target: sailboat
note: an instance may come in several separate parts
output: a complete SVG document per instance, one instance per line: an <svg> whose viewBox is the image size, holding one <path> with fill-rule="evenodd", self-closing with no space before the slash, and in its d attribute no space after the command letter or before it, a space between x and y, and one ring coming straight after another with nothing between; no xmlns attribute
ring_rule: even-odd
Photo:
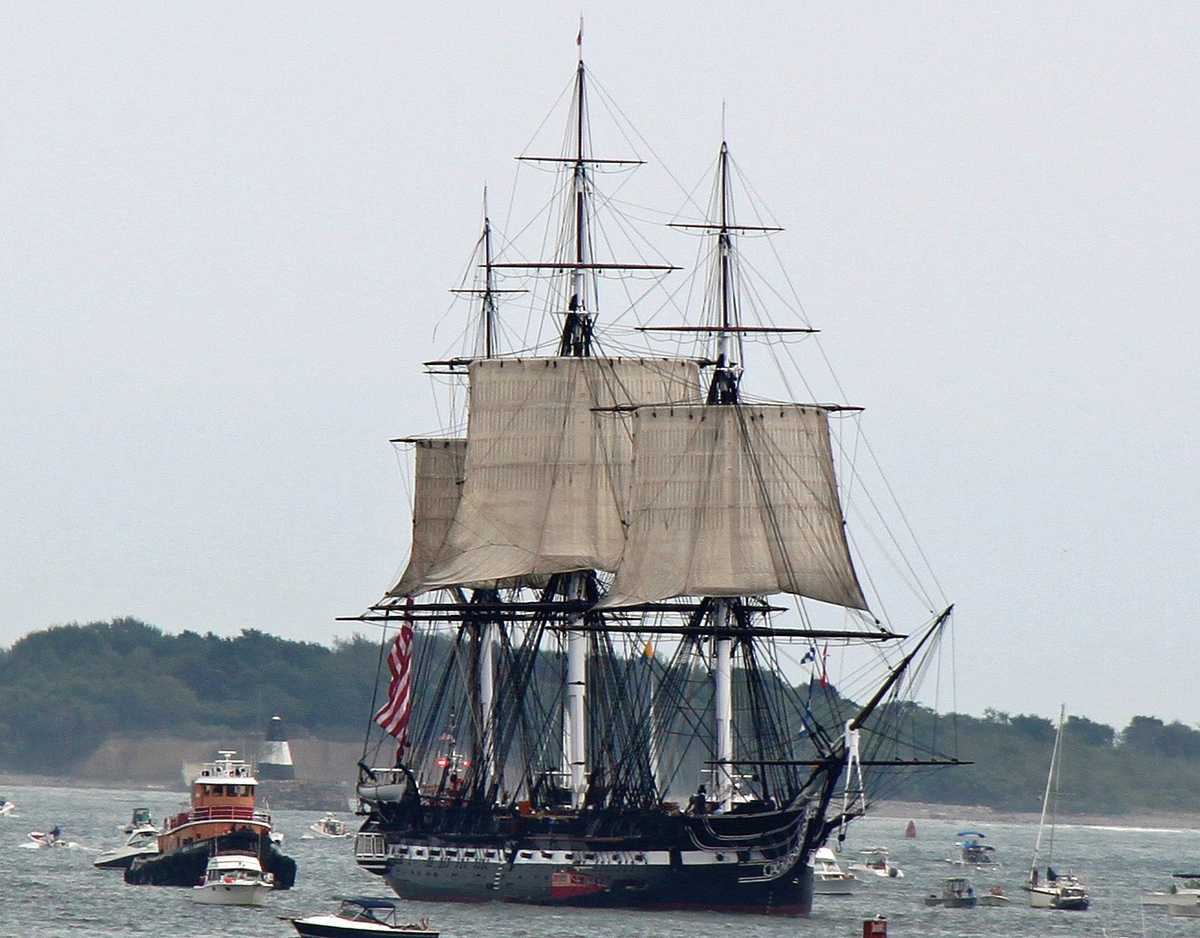
<svg viewBox="0 0 1200 938"><path fill-rule="evenodd" d="M1059 768L1065 719L1065 704L1061 708L1032 862L1028 879L1024 887L1029 894L1031 908L1040 908L1074 910L1087 910L1089 903L1089 897L1085 883L1071 873L1059 873L1052 867L1056 811L1059 789ZM1050 812L1049 833L1044 879L1041 875L1039 867L1043 834L1046 828L1048 807Z"/></svg>
<svg viewBox="0 0 1200 938"><path fill-rule="evenodd" d="M642 162L593 155L587 70L581 54L574 74L568 127L561 155L519 157L557 170L560 188L557 249L540 261L497 256L486 206L472 285L456 291L478 301L479 338L468 353L426 363L431 372L467 382L466 434L393 439L415 450L411 556L386 597L352 620L383 625L390 683L359 765L358 793L365 818L355 842L356 861L406 899L517 902L570 906L705 909L804 916L812 907L814 855L865 806L831 810L851 749L856 761L860 737L907 692L951 618L952 607L935 611L855 705L811 681L812 706L788 680L779 656L795 645L893 646L905 638L871 615L848 546L828 425L840 405L756 400L745 393L742 340L795 338L814 329L743 322L738 238L781 229L736 222L730 149L722 140L707 217L673 224L711 245L703 323L639 327L644 341L663 331L700 345L696 354L613 354L599 316L602 285L658 278L678 269L669 264L612 260L597 221L597 175ZM554 345L541 354L506 351L498 318L501 276L547 279ZM815 628L804 602L845 611L842 628ZM801 627L777 625L780 593L800 604ZM867 758L868 768L900 765L897 759ZM936 754L903 765L954 763ZM870 736L874 755L892 740Z"/></svg>

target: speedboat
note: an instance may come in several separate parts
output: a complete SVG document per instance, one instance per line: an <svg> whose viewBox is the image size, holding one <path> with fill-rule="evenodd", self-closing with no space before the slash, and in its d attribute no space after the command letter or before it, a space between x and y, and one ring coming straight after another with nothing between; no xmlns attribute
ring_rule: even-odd
<svg viewBox="0 0 1200 938"><path fill-rule="evenodd" d="M989 865L994 862L993 855L996 849L991 846L980 843L987 835L976 831L960 831L957 836L964 839L957 844L961 851L961 863L965 865Z"/></svg>
<svg viewBox="0 0 1200 938"><path fill-rule="evenodd" d="M882 878L903 878L904 874L902 870L890 863L887 849L882 847L871 847L860 852L862 859L858 862L850 865L849 869L853 872L862 872L869 873Z"/></svg>
<svg viewBox="0 0 1200 938"><path fill-rule="evenodd" d="M150 809L145 807L139 807L134 809L131 819L128 823L119 828L123 833L130 834L148 827L153 827L152 819Z"/></svg>
<svg viewBox="0 0 1200 938"><path fill-rule="evenodd" d="M263 871L257 854L247 851L237 851L216 855L209 859L203 880L193 888L192 896L195 901L210 904L263 906L274 886L273 875Z"/></svg>
<svg viewBox="0 0 1200 938"><path fill-rule="evenodd" d="M6 816L13 813L16 807L15 803L6 799L0 798L0 816Z"/></svg>
<svg viewBox="0 0 1200 938"><path fill-rule="evenodd" d="M1169 917L1200 917L1200 873L1172 873L1172 883L1168 892L1155 892L1144 896L1142 902L1143 906L1165 906Z"/></svg>
<svg viewBox="0 0 1200 938"><path fill-rule="evenodd" d="M291 921L302 938L377 938L388 935L410 938L439 938L439 932L430 926L426 918L416 923L400 923L395 901L390 899L355 897L341 898L338 911L334 914L317 915Z"/></svg>
<svg viewBox="0 0 1200 938"><path fill-rule="evenodd" d="M978 903L978 897L971 883L965 877L953 877L945 879L941 895L931 894L924 899L925 906L939 906L947 908L974 908Z"/></svg>
<svg viewBox="0 0 1200 938"><path fill-rule="evenodd" d="M852 894L852 888L857 882L857 878L851 873L841 868L833 851L827 847L820 847L814 855L813 875L814 885L814 894L830 896L847 896Z"/></svg>
<svg viewBox="0 0 1200 938"><path fill-rule="evenodd" d="M1000 907L1010 905L1010 899L1005 893L1003 887L999 885L995 885L990 889L989 893L980 897L979 904L985 906Z"/></svg>
<svg viewBox="0 0 1200 938"><path fill-rule="evenodd" d="M333 813L328 813L319 820L309 825L309 830L314 834L320 837L331 838L342 838L353 836L353 832L345 822L339 819Z"/></svg>
<svg viewBox="0 0 1200 938"><path fill-rule="evenodd" d="M69 846L69 842L61 836L61 832L60 828L56 827L48 832L33 831L28 834L30 841L39 847L65 847Z"/></svg>
<svg viewBox="0 0 1200 938"><path fill-rule="evenodd" d="M151 825L147 825L131 832L124 846L101 853L95 860L93 866L102 869L126 869L136 857L158 854L158 829Z"/></svg>

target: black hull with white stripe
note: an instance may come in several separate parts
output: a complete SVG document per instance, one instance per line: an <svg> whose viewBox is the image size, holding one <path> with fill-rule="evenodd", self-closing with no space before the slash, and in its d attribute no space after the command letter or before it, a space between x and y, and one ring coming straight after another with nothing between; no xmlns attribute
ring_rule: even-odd
<svg viewBox="0 0 1200 938"><path fill-rule="evenodd" d="M387 825L374 815L365 823L356 840L356 858L362 867L385 878L397 895L407 900L474 902L496 901L571 907L716 910L765 914L807 915L812 908L813 880L805 839L811 820L803 807L797 810L695 817L651 811L640 818L607 819L581 815L531 819L502 818L518 827L518 836L482 836L442 829L435 836L412 825ZM637 827L639 821L647 833L605 834L605 829Z"/></svg>

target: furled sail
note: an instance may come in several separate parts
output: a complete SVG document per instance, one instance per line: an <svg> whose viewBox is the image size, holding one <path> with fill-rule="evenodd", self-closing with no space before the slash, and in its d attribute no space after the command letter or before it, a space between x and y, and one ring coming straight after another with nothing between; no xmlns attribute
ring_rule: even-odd
<svg viewBox="0 0 1200 938"><path fill-rule="evenodd" d="M462 497L437 562L424 578L424 588L535 576L592 568L614 571L624 544L622 509L629 482L632 446L627 415L614 414L611 409L643 404L698 401L700 394L699 368L694 361L675 359L555 358L477 360L470 365L468 441Z"/></svg>
<svg viewBox="0 0 1200 938"><path fill-rule="evenodd" d="M639 407L634 416L633 477L629 499L627 543L612 588L601 605L618 606L682 596L764 595L787 592L852 608L867 608L849 553L834 471L826 410L814 405L736 405Z"/></svg>
<svg viewBox="0 0 1200 938"><path fill-rule="evenodd" d="M466 438L418 440L415 445L414 494L411 553L407 567L400 579L387 595L392 596L416 595L426 589L422 586L426 574L440 552L460 501L466 453Z"/></svg>

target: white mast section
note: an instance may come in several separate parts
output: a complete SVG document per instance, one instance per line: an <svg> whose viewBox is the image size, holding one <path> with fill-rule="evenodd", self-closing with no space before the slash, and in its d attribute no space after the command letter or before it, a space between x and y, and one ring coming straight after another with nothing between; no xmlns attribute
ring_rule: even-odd
<svg viewBox="0 0 1200 938"><path fill-rule="evenodd" d="M847 721L845 725L844 745L846 753L845 772L845 784L839 828L838 845L844 841L847 824L852 817L864 814L866 809L865 788L860 759L860 730L854 726L854 721Z"/></svg>
<svg viewBox="0 0 1200 938"><path fill-rule="evenodd" d="M727 636L714 638L714 669L715 691L714 696L716 748L715 796L719 811L730 810L733 797L733 765L732 658L732 640ZM712 619L714 629L720 630L726 627L728 615L727 600L716 599L713 606Z"/></svg>
<svg viewBox="0 0 1200 938"><path fill-rule="evenodd" d="M648 757L650 776L656 791L658 791L660 770L660 757L657 733L657 726L655 700L657 685L654 668L655 664L655 656L653 646L648 642L643 651L643 660L647 669L647 690L648 698L647 729Z"/></svg>
<svg viewBox="0 0 1200 938"><path fill-rule="evenodd" d="M490 783L496 771L496 732L494 708L494 701L496 622L487 622L481 627L480 638L478 688L483 740L482 753L483 762L482 771L485 780Z"/></svg>

